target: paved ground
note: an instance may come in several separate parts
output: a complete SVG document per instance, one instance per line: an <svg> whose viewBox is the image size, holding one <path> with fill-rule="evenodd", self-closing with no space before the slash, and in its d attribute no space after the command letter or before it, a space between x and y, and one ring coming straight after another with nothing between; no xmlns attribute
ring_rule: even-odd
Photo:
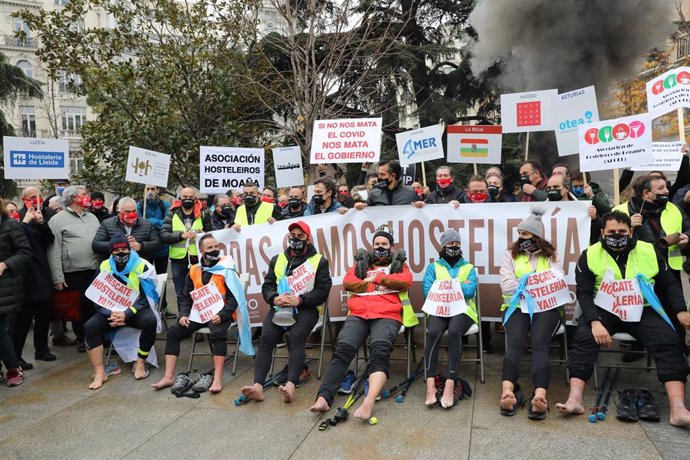
<svg viewBox="0 0 690 460"><path fill-rule="evenodd" d="M135 381L128 370L113 378L99 391L87 390L91 372L86 356L73 349L55 348L59 359L51 363L37 362L34 370L26 372L26 382L17 388L0 387L0 458L149 459L166 458L374 458L385 457L516 458L689 458L690 432L669 426L667 419L668 405L653 372L626 370L621 375L619 388L646 387L653 390L662 408L663 418L661 423L621 423L614 418L615 406L606 421L590 425L584 416L564 419L552 408L556 402L564 400L568 390L563 366L554 365L549 400L552 411L544 422L529 421L523 409L513 419L498 415L503 335L493 335L496 353L486 358L486 384L480 384L478 370L472 362L463 364L461 372L473 385L475 395L447 412L440 408L428 409L423 405L424 391L422 382L416 382L403 404L387 399L376 404L375 412L380 422L373 427L353 419L321 433L317 427L324 418L308 412L318 386L316 379L297 391L296 399L290 406L283 403L276 388L267 391L266 401L235 407L233 401L239 394L239 387L252 381L252 360L240 357L236 376L231 376L227 366L224 392L214 396L204 394L200 399L176 398L168 391L155 392L148 386L163 374L155 369L147 381ZM401 380L405 371L403 361L394 364L393 383ZM593 405L595 394L590 388L587 395L587 406ZM205 370L212 364L201 357L198 364ZM189 348L188 342L180 357L185 363ZM164 343L158 340L156 348L162 355ZM523 384L531 392L531 384L523 378ZM28 348L25 357L32 358L33 350ZM526 365L522 372L528 375L530 369ZM336 404L342 404L345 398L339 397ZM405 356L401 348L395 355Z"/></svg>

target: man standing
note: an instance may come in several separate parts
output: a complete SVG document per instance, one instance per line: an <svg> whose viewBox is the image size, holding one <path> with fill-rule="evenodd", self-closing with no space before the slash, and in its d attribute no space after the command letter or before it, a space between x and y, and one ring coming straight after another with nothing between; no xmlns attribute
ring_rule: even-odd
<svg viewBox="0 0 690 460"><path fill-rule="evenodd" d="M347 213L347 208L334 199L336 194L336 184L334 180L328 177L320 177L314 181L314 194L311 201L307 206L303 216L307 216L332 212L337 212L341 214Z"/></svg>
<svg viewBox="0 0 690 460"><path fill-rule="evenodd" d="M237 209L234 224L232 228L238 231L244 226L265 223L271 224L282 218L281 214L282 210L273 204L262 201L258 189L258 184L250 181L244 184L243 189L243 204Z"/></svg>
<svg viewBox="0 0 690 460"><path fill-rule="evenodd" d="M521 191L518 195L518 201L524 202L541 201L547 201L547 195L544 190L547 186L548 178L543 175L541 164L533 159L524 163L520 168L520 179L522 186Z"/></svg>
<svg viewBox="0 0 690 460"><path fill-rule="evenodd" d="M110 213L105 205L105 197L103 193L99 191L91 192L91 203L89 211L96 216L101 223L106 219L110 217Z"/></svg>
<svg viewBox="0 0 690 460"><path fill-rule="evenodd" d="M340 204L349 209L354 208L354 201L350 193L349 188L347 184L340 184L338 187L338 194L336 199Z"/></svg>
<svg viewBox="0 0 690 460"><path fill-rule="evenodd" d="M373 206L408 205L413 203L418 200L418 196L412 188L403 184L401 180L402 169L399 161L395 160L381 162L378 167L377 175L378 180L369 195L367 203L356 203L355 208L359 210L363 209L367 206Z"/></svg>
<svg viewBox="0 0 690 460"><path fill-rule="evenodd" d="M283 220L287 219L291 219L301 217L304 215L306 209L306 205L303 200L303 191L301 187L293 187L289 190L288 197L288 205L284 208L282 212L282 216Z"/></svg>
<svg viewBox="0 0 690 460"><path fill-rule="evenodd" d="M214 210L211 217L212 219L213 230L220 230L232 227L235 214L230 201L230 197L224 194L216 194L213 200Z"/></svg>
<svg viewBox="0 0 690 460"><path fill-rule="evenodd" d="M450 166L445 165L437 168L435 175L436 184L437 186L435 190L431 192L424 202L428 204L442 204L447 203L452 204L456 209L463 200L464 202L464 191L456 186L454 183L454 178Z"/></svg>

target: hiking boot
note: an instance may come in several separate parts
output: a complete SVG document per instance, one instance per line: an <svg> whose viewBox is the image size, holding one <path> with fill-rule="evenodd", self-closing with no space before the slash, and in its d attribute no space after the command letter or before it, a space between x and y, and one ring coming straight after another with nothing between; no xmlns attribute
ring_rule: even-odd
<svg viewBox="0 0 690 460"><path fill-rule="evenodd" d="M198 378L192 387L192 391L199 393L204 393L209 389L213 382L213 375L209 374L201 374Z"/></svg>
<svg viewBox="0 0 690 460"><path fill-rule="evenodd" d="M637 392L637 413L640 420L656 422L660 421L659 408L652 393L646 389L639 389Z"/></svg>
<svg viewBox="0 0 690 460"><path fill-rule="evenodd" d="M633 422L637 422L639 418L637 410L637 393L635 389L627 389L618 393L617 416L618 420Z"/></svg>
<svg viewBox="0 0 690 460"><path fill-rule="evenodd" d="M13 369L8 369L7 374L6 382L8 387L14 387L22 384L24 380L21 368L11 368Z"/></svg>
<svg viewBox="0 0 690 460"><path fill-rule="evenodd" d="M19 360L19 367L23 370L32 370L34 367L35 366L31 363L26 362L23 358L20 357Z"/></svg>
<svg viewBox="0 0 690 460"><path fill-rule="evenodd" d="M193 384L192 380L190 379L188 375L182 373L178 374L172 387L171 388L171 393L175 394L183 392L190 388Z"/></svg>
<svg viewBox="0 0 690 460"><path fill-rule="evenodd" d="M76 340L71 338L66 335L62 335L61 337L51 339L54 346L64 347L68 347L73 346L77 344Z"/></svg>
<svg viewBox="0 0 690 460"><path fill-rule="evenodd" d="M337 391L340 394L351 394L354 388L356 381L356 376L354 372L348 370L345 376L341 382L339 387Z"/></svg>
<svg viewBox="0 0 690 460"><path fill-rule="evenodd" d="M35 358L36 360L45 361L54 361L57 359L55 355L51 353L47 348L46 350L38 351L35 352Z"/></svg>

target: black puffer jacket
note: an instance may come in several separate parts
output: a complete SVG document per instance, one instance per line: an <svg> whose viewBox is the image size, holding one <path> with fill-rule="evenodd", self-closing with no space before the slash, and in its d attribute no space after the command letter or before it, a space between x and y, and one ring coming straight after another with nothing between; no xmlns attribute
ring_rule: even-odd
<svg viewBox="0 0 690 460"><path fill-rule="evenodd" d="M47 256L47 248L53 243L55 238L48 224L48 220L52 217L53 213L51 209L47 207L43 214L44 221L41 225L33 221L29 223L24 223L23 220L27 211L26 207L22 207L19 211L22 221L21 225L26 235L32 251L31 260L28 269L25 273L24 280L24 301L46 301L52 299L53 286L51 274Z"/></svg>
<svg viewBox="0 0 690 460"><path fill-rule="evenodd" d="M139 217L132 227L131 234L141 246L141 250L137 252L141 257L151 262L162 245L158 232L152 224L147 220ZM116 233L127 235L125 228L118 215L107 219L102 222L92 242L92 249L103 261L110 256L110 241Z"/></svg>
<svg viewBox="0 0 690 460"><path fill-rule="evenodd" d="M0 277L0 315L7 315L21 310L23 299L23 276L31 260L31 248L27 238L19 223L7 217L0 216L0 261L8 265Z"/></svg>

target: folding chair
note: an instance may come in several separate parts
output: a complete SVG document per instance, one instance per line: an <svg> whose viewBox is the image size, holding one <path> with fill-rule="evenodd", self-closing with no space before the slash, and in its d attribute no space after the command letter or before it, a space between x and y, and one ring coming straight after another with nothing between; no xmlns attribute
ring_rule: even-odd
<svg viewBox="0 0 690 460"><path fill-rule="evenodd" d="M196 356L213 356L212 350L211 333L210 329L207 326L195 331L192 337L192 349L190 354L187 372L191 372L194 358ZM209 352L197 352L196 349L197 343L196 339L198 335L205 335L209 346ZM238 337L235 343L235 350L232 356L233 360L231 375L235 375L236 373L237 360L239 352L239 348L240 342L238 333ZM249 280L249 274L240 274L240 280L242 283L245 297L246 297ZM233 321L228 328L228 336L229 338L231 330L238 327L237 321Z"/></svg>
<svg viewBox="0 0 690 460"><path fill-rule="evenodd" d="M646 355L646 366L635 366L623 364L603 364L595 363L594 370L594 375L595 389L599 389L598 374L598 368L640 369L641 370L651 371L656 370L656 366L652 364L652 356L645 350L633 351L635 350L599 350L599 353L637 353L641 355ZM637 342L637 340L630 334L622 332L618 332L611 335L612 341L622 341Z"/></svg>
<svg viewBox="0 0 690 460"><path fill-rule="evenodd" d="M405 358L395 358L391 356L390 361L399 361L403 360L406 361L407 370L406 375L407 378L411 377L412 373L412 363L416 361L416 354L414 348L414 327L410 328L406 328L405 326L401 325L398 332L398 336L403 336L407 347ZM370 344L370 337L367 337L364 344L362 344L363 356L361 356L358 349L355 359L355 366L354 373L358 373L359 360L367 361L369 358L367 348Z"/></svg>

